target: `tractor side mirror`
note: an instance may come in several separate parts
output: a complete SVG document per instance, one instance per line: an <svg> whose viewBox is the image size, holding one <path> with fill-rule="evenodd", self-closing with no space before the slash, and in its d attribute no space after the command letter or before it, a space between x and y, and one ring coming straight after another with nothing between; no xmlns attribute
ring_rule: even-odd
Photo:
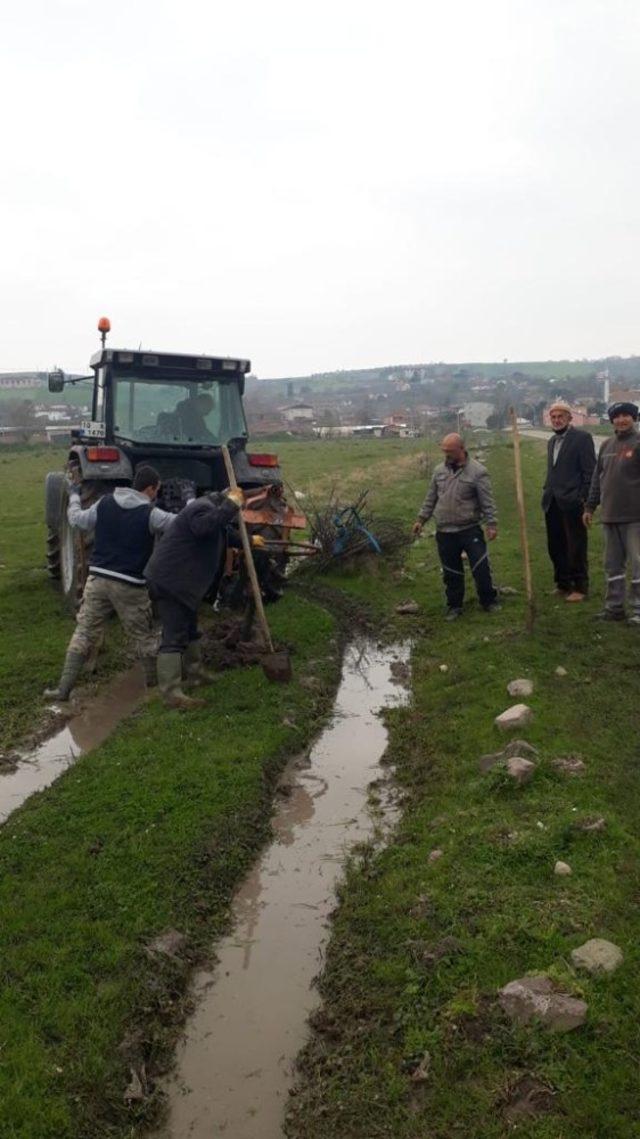
<svg viewBox="0 0 640 1139"><path fill-rule="evenodd" d="M48 373L48 389L50 393L60 393L64 390L65 382L64 372L60 369L57 369L52 372Z"/></svg>

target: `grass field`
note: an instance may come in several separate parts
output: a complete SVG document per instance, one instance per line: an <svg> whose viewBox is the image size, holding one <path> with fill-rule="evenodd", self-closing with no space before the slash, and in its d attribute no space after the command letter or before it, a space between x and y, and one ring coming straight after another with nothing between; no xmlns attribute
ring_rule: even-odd
<svg viewBox="0 0 640 1139"><path fill-rule="evenodd" d="M504 612L489 619L470 603L463 619L452 626L441 623L441 591L433 540L424 537L411 551L403 581L376 582L375 594L387 608L408 595L419 601L423 614L406 625L414 640L411 708L390 712L390 756L406 794L406 810L394 842L384 852L355 859L343 890L321 984L324 1000L311 1041L302 1058L298 1094L293 1098L286 1134L294 1139L401 1139L504 1136L512 1133L544 1139L630 1138L640 1133L637 1087L638 957L640 864L637 717L638 640L632 629L593 624L602 588L600 533L592 537L593 599L580 608L548 596L551 583L538 500L543 470L544 445L529 443L523 447L538 613L534 635L525 634L523 593L506 601ZM500 986L529 972L546 972L571 994L584 996L590 1007L585 1027L565 1035L551 1035L538 1028L513 1028L495 1000ZM510 704L506 683L520 676L534 679L534 723L522 733L541 753L532 783L517 789L498 771L480 774L478 757L502 746L492 718ZM522 590L513 494L512 451L504 440L488 458L500 507L501 531L491 556L498 581ZM612 977L590 977L571 968L571 950L593 936L611 939L624 950L624 964ZM577 779L558 774L551 760L580 753L587 772ZM582 832L580 822L602 815L607 822L603 832ZM554 876L555 860L568 861L574 873L565 879ZM347 583L351 590L371 596L371 583L365 578ZM433 850L443 851L438 861L428 861Z"/></svg>
<svg viewBox="0 0 640 1139"><path fill-rule="evenodd" d="M544 1139L628 1138L640 1134L637 1088L639 799L635 710L640 646L634 630L592 624L602 586L599 528L592 538L593 598L575 608L552 599L539 498L545 445L523 444L538 613L534 636L526 635L512 472L513 453L504 437L488 452L500 513L500 535L491 552L496 579L521 591L490 619L470 601L462 621L446 626L435 544L426 534L402 560L372 562L307 581L272 611L277 635L296 645L296 676L314 671L320 687L266 688L260 670L226 674L207 693L209 708L187 719L151 705L0 828L0 951L5 981L0 1000L0 1136L15 1139L119 1139L140 1134L157 1107L152 1097L127 1107L122 1098L133 1067L154 1072L165 1061L182 1014L188 963L198 958L224 926L230 893L267 830L272 781L285 756L311 736L330 703L338 668L335 618L313 602L336 592L366 605L377 622L413 637L413 687L410 708L389 713L390 751L406 801L403 820L388 850L355 859L343 888L321 986L324 1002L306 1052L287 1130L296 1139L494 1138L512 1133L512 1109L525 1076L542 1088L529 1116L518 1116L518 1134ZM60 660L71 625L44 576L41 481L50 453L28 452L5 458L1 503L6 567L0 597L4 654L0 659L3 731L14 741L38 712L40 687ZM317 497L338 483L348 496L370 485L374 508L410 523L425 491L420 442L365 441L276 444L291 485ZM589 1002L586 1026L561 1037L512 1027L497 1009L496 988L523 973L543 970ZM533 677L535 722L525 734L541 753L532 783L516 790L499 773L479 774L478 756L499 746L492 718L510 703L505 685L516 676ZM619 943L626 959L614 977L595 979L572 971L570 949L594 935ZM187 934L187 962L156 962L144 949L157 933L172 926ZM551 768L554 756L583 755L587 773L570 781ZM574 824L597 814L607 819L604 832L582 833ZM395 617L395 604L411 597L422 607L416 618ZM555 878L552 867L558 858L571 863L572 877ZM421 1060L427 1077L418 1083L410 1075Z"/></svg>
<svg viewBox="0 0 640 1139"><path fill-rule="evenodd" d="M206 953L225 923L232 891L266 834L275 776L290 753L304 745L326 713L338 675L339 651L336 623L325 609L292 592L270 612L275 636L293 645L295 682L284 688L268 685L259 668L224 674L206 693L208 708L188 717L164 711L154 702L121 728L107 744L82 759L45 792L33 798L0 829L0 952L4 981L0 996L0 1135L18 1139L94 1139L104 1136L129 1136L157 1111L153 1095L130 1107L122 1099L133 1069L154 1072L167 1059L181 1020L189 964ZM0 661L2 745L14 745L40 717L42 685L57 674L72 624L44 570L43 477L57 456L48 450L28 449L2 455L1 526L4 542L0 610L3 634ZM366 447L331 452L337 482L384 463L385 493L406 473L406 452L396 447L368 451ZM154 936L172 926L187 935L187 951L181 963L151 959L145 948ZM282 454L300 487L313 481L313 466L304 447ZM121 648L117 640L103 672L120 662ZM297 680L315 674L320 684L311 692ZM317 452L317 468L327 475L327 452Z"/></svg>

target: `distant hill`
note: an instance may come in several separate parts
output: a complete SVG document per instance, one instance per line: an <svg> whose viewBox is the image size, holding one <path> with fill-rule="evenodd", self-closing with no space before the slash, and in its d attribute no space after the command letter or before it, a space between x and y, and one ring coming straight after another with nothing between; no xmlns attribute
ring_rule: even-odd
<svg viewBox="0 0 640 1139"><path fill-rule="evenodd" d="M285 399L330 390L337 392L350 390L361 385L371 388L388 383L394 378L426 382L431 380L456 379L469 382L473 380L486 382L521 378L546 382L553 380L595 379L595 374L608 368L612 382L619 381L628 384L640 384L640 355L627 358L612 356L598 359L571 360L427 363L385 365L373 368L344 370L309 375L250 380L249 391L257 391L263 383L269 385L270 395Z"/></svg>

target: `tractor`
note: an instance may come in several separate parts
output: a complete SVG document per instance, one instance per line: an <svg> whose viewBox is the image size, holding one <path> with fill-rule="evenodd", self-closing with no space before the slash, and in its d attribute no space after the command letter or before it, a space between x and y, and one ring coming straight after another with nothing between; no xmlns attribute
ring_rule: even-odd
<svg viewBox="0 0 640 1139"><path fill-rule="evenodd" d="M136 466L149 463L159 471L162 483L157 503L164 509L176 512L192 497L224 489L228 483L220 445L227 443L238 483L245 493L244 517L250 533L260 533L267 542L266 550L256 561L262 596L269 603L282 595L289 549L305 545L291 541L291 532L306 527L306 518L287 503L277 455L247 451L248 434L243 405L244 383L251 363L241 359L112 348L105 345L111 322L103 316L98 323L102 346L91 358L88 376L68 376L59 369L49 374L48 387L51 393L61 393L68 384L92 382L91 418L72 430L65 471L48 473L45 484L45 506L47 530L47 565L50 576L58 582L68 606L74 611L81 598L89 566L92 536L70 528L67 518L69 472L79 475L83 508L120 486L131 485ZM229 548L225 565L219 569L211 599L241 609L248 598L241 555Z"/></svg>

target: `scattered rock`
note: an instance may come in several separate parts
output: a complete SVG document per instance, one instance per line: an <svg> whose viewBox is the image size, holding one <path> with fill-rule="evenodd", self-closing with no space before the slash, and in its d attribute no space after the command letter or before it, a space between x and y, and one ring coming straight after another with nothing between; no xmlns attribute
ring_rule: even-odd
<svg viewBox="0 0 640 1139"><path fill-rule="evenodd" d="M297 726L295 722L289 717L284 717L281 722L282 726L292 729L296 729L297 731Z"/></svg>
<svg viewBox="0 0 640 1139"><path fill-rule="evenodd" d="M605 831L606 825L606 821L604 817L600 816L601 817L588 817L575 823L576 829L589 833Z"/></svg>
<svg viewBox="0 0 640 1139"><path fill-rule="evenodd" d="M400 615L414 615L420 612L420 607L418 603L412 600L399 603L395 608L395 612Z"/></svg>
<svg viewBox="0 0 640 1139"><path fill-rule="evenodd" d="M504 749L498 752L482 755L479 760L479 766L481 771L486 772L490 770L498 764L504 762L512 757L530 758L531 759L538 756L538 751L534 746L529 744L525 741L516 739L509 742Z"/></svg>
<svg viewBox="0 0 640 1139"><path fill-rule="evenodd" d="M187 942L187 936L174 929L170 929L164 933L159 935L147 945L147 951L150 955L163 956L175 960L179 959L183 955Z"/></svg>
<svg viewBox="0 0 640 1139"><path fill-rule="evenodd" d="M536 767L535 763L523 757L516 756L508 759L506 765L507 774L512 778L517 785L522 785L530 781L532 777Z"/></svg>
<svg viewBox="0 0 640 1139"><path fill-rule="evenodd" d="M503 1099L505 1119L515 1126L524 1119L532 1118L553 1112L555 1091L550 1085L543 1083L535 1077L527 1074L517 1081L508 1091Z"/></svg>
<svg viewBox="0 0 640 1139"><path fill-rule="evenodd" d="M434 863L441 859L444 853L442 849L435 849L430 852L428 859L428 863Z"/></svg>
<svg viewBox="0 0 640 1139"><path fill-rule="evenodd" d="M518 594L518 590L515 588L507 585L499 587L498 592L503 596L514 596Z"/></svg>
<svg viewBox="0 0 640 1139"><path fill-rule="evenodd" d="M538 757L539 753L537 748L523 740L516 739L509 742L503 750L502 754L507 759L513 756L519 756L531 759Z"/></svg>
<svg viewBox="0 0 640 1139"><path fill-rule="evenodd" d="M560 861L556 861L554 868L554 874L558 876L568 876L572 874L571 868L566 862Z"/></svg>
<svg viewBox="0 0 640 1139"><path fill-rule="evenodd" d="M510 682L507 686L508 694L513 697L527 697L532 695L534 688L533 683L530 679L524 678L520 678Z"/></svg>
<svg viewBox="0 0 640 1139"><path fill-rule="evenodd" d="M558 758L552 761L553 768L562 773L569 776L575 776L583 774L586 769L586 765L580 756L570 756Z"/></svg>
<svg viewBox="0 0 640 1139"><path fill-rule="evenodd" d="M499 990L499 1002L504 1012L517 1024L526 1025L537 1019L550 1031L565 1032L581 1026L586 1020L588 1008L587 1003L555 990L552 981L546 975L524 977L513 981Z"/></svg>
<svg viewBox="0 0 640 1139"><path fill-rule="evenodd" d="M594 937L572 951L571 960L575 967L585 969L592 974L603 973L612 973L622 964L623 954L619 947L607 940Z"/></svg>
<svg viewBox="0 0 640 1139"><path fill-rule="evenodd" d="M558 666L555 670L555 675L560 678L565 677L569 674L563 666Z"/></svg>
<svg viewBox="0 0 640 1139"><path fill-rule="evenodd" d="M440 664L439 669L440 672L444 673L448 672L448 665L444 664Z"/></svg>
<svg viewBox="0 0 640 1139"><path fill-rule="evenodd" d="M131 1076L130 1082L123 1095L124 1102L128 1104L143 1101L146 1096L146 1074L144 1064L138 1073L134 1068L130 1068Z"/></svg>
<svg viewBox="0 0 640 1139"><path fill-rule="evenodd" d="M533 718L533 713L530 707L524 704L515 704L496 717L494 723L497 728L502 731L511 731L529 724Z"/></svg>

